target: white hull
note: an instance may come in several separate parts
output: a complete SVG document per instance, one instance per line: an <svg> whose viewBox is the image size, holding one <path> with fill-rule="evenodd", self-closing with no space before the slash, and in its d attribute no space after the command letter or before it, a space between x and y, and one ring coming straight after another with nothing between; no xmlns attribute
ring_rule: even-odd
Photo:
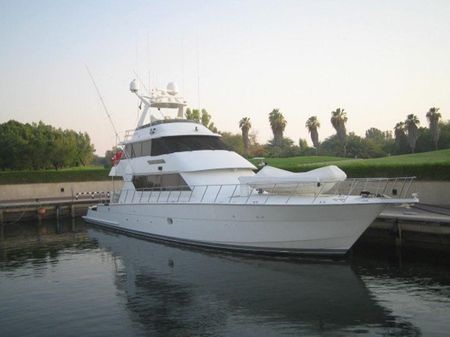
<svg viewBox="0 0 450 337"><path fill-rule="evenodd" d="M163 203L159 204L120 204L98 205L96 210L90 209L84 219L89 222L100 224L122 231L153 238L201 246L256 252L319 254L345 254L348 250L384 208L385 204L380 203L326 205L268 205L200 204L178 204Z"/></svg>

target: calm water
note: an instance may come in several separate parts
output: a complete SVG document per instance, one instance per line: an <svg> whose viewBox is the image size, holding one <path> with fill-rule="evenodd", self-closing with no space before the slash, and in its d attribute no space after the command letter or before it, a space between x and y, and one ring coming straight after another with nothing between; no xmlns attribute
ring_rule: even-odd
<svg viewBox="0 0 450 337"><path fill-rule="evenodd" d="M274 259L216 253L159 244L109 232L85 224L81 221L66 220L58 225L54 223L33 224L27 223L4 226L0 239L0 336L360 336L445 336L450 334L450 270L447 258L437 262L434 257L428 258L413 256L385 249L377 251L367 247L359 247L351 258L339 262L301 259Z"/></svg>

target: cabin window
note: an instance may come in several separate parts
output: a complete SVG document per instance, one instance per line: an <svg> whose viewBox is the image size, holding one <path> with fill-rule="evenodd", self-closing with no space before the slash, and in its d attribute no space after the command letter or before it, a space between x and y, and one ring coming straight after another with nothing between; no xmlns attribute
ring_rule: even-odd
<svg viewBox="0 0 450 337"><path fill-rule="evenodd" d="M138 157L142 156L142 142L132 143L132 150L133 156L131 157Z"/></svg>
<svg viewBox="0 0 450 337"><path fill-rule="evenodd" d="M193 151L200 150L226 150L225 146L222 142L219 137L213 136L176 136L172 137L165 137L153 139L152 144L151 155L155 156L177 152Z"/></svg>
<svg viewBox="0 0 450 337"><path fill-rule="evenodd" d="M144 156L150 156L151 154L151 139L146 141L127 144L125 147L125 150L129 158L132 158Z"/></svg>
<svg viewBox="0 0 450 337"><path fill-rule="evenodd" d="M150 156L151 154L151 140L146 141L142 142L142 156Z"/></svg>
<svg viewBox="0 0 450 337"><path fill-rule="evenodd" d="M154 175L139 175L133 176L133 183L137 191L138 190L153 189L160 190L191 190L187 184L180 174L156 174Z"/></svg>
<svg viewBox="0 0 450 337"><path fill-rule="evenodd" d="M157 156L177 152L181 152L201 150L226 150L225 146L219 137L213 136L174 136L170 137L164 137L146 141L127 144L125 150L129 158L132 158L144 156Z"/></svg>

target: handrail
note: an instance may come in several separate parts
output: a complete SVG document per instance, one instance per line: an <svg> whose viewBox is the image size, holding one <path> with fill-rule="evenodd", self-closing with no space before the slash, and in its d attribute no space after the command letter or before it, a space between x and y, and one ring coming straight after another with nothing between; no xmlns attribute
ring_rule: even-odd
<svg viewBox="0 0 450 337"><path fill-rule="evenodd" d="M132 203L136 202L152 204L165 203L196 203L261 204L290 204L299 202L300 198L302 203L315 204L319 198L331 198L335 202L346 203L350 197L359 195L361 199L383 198L408 199L408 194L415 177L399 177L395 178L352 178L341 181L328 181L264 184L225 184L157 187L137 189L129 189L111 193L111 203ZM135 198L137 192L138 198Z"/></svg>

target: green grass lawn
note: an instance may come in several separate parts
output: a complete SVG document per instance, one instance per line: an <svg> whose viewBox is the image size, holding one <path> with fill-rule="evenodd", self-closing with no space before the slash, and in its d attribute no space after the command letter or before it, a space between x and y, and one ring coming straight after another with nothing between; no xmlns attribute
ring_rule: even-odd
<svg viewBox="0 0 450 337"><path fill-rule="evenodd" d="M108 176L109 170L102 167L97 167L90 166L86 167L67 168L56 170L51 170L7 171L0 171L0 184L9 184L32 183L46 183L65 182L72 181L70 182L85 181L99 181L112 179Z"/></svg>
<svg viewBox="0 0 450 337"><path fill-rule="evenodd" d="M270 165L284 169L297 172L301 172L328 165L336 165L345 171L349 177L385 177L408 176L415 176L419 179L426 180L450 180L450 149L413 154L402 155L371 159L350 159L335 157L321 157L321 156L281 158L267 158L265 161Z"/></svg>

